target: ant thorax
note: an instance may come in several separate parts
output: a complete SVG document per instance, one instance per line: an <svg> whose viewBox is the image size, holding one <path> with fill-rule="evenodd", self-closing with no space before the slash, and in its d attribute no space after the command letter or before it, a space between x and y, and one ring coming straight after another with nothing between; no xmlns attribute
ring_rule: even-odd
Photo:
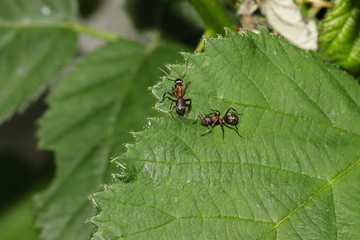
<svg viewBox="0 0 360 240"><path fill-rule="evenodd" d="M211 117L211 121L212 123L219 120L219 117L216 115L212 115Z"/></svg>
<svg viewBox="0 0 360 240"><path fill-rule="evenodd" d="M220 125L226 124L226 122L224 117L219 117L218 122L219 126Z"/></svg>

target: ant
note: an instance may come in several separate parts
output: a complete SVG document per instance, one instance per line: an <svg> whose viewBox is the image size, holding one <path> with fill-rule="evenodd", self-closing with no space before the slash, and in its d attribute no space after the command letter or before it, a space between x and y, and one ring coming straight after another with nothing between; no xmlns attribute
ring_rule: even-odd
<svg viewBox="0 0 360 240"><path fill-rule="evenodd" d="M186 73L187 63L186 63L184 72L180 78L176 77L170 75L160 68L158 69L162 71L162 72L166 74L167 78L170 77L175 79L174 81L174 85L171 92L165 92L160 103L161 103L166 99L168 99L172 101L170 108L171 109L174 102L175 102L176 111L178 115L182 116L186 113L185 112L187 106L190 112L191 109L192 99L187 99L183 98L186 92L186 90L190 82L186 83L184 87L182 78L184 78ZM169 97L170 96L176 98L176 100L173 99ZM165 96L168 94L169 96Z"/></svg>
<svg viewBox="0 0 360 240"><path fill-rule="evenodd" d="M221 113L217 110L213 110L213 112L208 114L204 114L206 115L204 117L200 112L194 123L196 123L200 116L202 118L201 121L201 125L210 128L204 133L200 135L203 136L211 132L215 126L220 125L222 130L223 136L223 140L224 138L224 126L233 130L237 133L238 136L242 137L239 133L236 125L238 124L239 120L238 115L241 115L234 108L230 107L226 112L224 116L225 117L220 117ZM230 110L234 111L236 113L231 113ZM234 126L234 128L229 126L230 125Z"/></svg>

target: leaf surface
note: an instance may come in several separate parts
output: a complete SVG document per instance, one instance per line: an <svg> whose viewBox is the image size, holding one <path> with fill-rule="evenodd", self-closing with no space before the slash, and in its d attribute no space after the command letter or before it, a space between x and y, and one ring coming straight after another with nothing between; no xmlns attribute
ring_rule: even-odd
<svg viewBox="0 0 360 240"><path fill-rule="evenodd" d="M74 18L76 10L75 2L71 0L56 1L58 0L35 1L19 0L21 1L3 0L0 4L0 123L9 117L17 111L22 111L29 103L42 93L46 86L53 80L60 69L74 54L76 45L76 34L72 31L64 29L60 26L60 22Z"/></svg>
<svg viewBox="0 0 360 240"><path fill-rule="evenodd" d="M352 0L334 0L334 7L328 11L326 17L321 23L321 30L319 37L319 51L321 55L339 65L347 70L357 73L360 73L360 1Z"/></svg>
<svg viewBox="0 0 360 240"><path fill-rule="evenodd" d="M122 170L122 174L132 175L132 181L117 181L92 197L99 214L90 219L98 229L92 239L324 239L356 239L360 237L360 212L358 203L360 199L360 109L360 88L353 78L319 58L316 54L304 52L286 42L263 31L260 35L248 32L244 37L231 32L224 38L206 39L205 53L186 56L189 62L184 82L191 82L185 96L193 99L193 108L188 117L180 118L175 114L151 120L148 130L135 134L136 143L130 146L125 154L119 156L115 161ZM240 114L239 129L243 139L230 129L225 128L225 140L218 125L211 134L199 137L207 128L192 122L198 112L207 113L214 109L224 112L230 107L234 107ZM160 99L163 93L172 87L168 80L155 85L154 94ZM171 75L180 76L184 66L171 66ZM156 104L161 111L168 111L168 102Z"/></svg>
<svg viewBox="0 0 360 240"><path fill-rule="evenodd" d="M161 66L166 62L174 61L178 56L177 52L182 49L179 45L171 44L160 45L152 49L147 49L144 45L134 42L121 40L94 52L78 62L71 73L63 79L50 95L49 100L50 109L40 121L39 139L42 147L55 151L58 168L56 178L46 191L36 196L35 203L38 213L37 225L42 228L41 237L45 239L85 239L91 234L91 224L84 223L93 213L93 209L87 197L110 179L110 173L115 171L108 164L112 155L123 150L122 142L131 140L130 130L140 130L146 121L146 117L153 114L152 108L154 100L147 88L152 85L160 74L156 67Z"/></svg>

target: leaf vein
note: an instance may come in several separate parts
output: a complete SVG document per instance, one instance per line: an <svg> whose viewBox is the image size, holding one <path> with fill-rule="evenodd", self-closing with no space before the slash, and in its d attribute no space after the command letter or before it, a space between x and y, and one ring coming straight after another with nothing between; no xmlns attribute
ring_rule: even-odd
<svg viewBox="0 0 360 240"><path fill-rule="evenodd" d="M258 46L259 52L262 53L263 56L268 59L271 64L277 69L290 81L287 82L291 83L294 88L298 90L304 98L304 99L317 109L321 115L323 115L331 124L332 122L330 118L329 118L323 110L315 101L311 99L309 95L307 95L305 91L289 76L279 67L275 64L263 50Z"/></svg>
<svg viewBox="0 0 360 240"><path fill-rule="evenodd" d="M287 215L285 216L277 222L275 224L273 227L261 235L257 238L255 239L258 239L262 237L273 230L275 230L279 228L283 222L287 220L301 208L303 207L318 195L322 192L329 187L332 187L333 184L345 174L355 167L356 165L360 164L360 159L357 159L356 161L346 168L339 173L333 178L311 195L295 208Z"/></svg>
<svg viewBox="0 0 360 240"><path fill-rule="evenodd" d="M281 171L293 174L301 175L310 178L310 179L319 180L326 182L328 180L317 177L311 176L301 172L297 172L285 169L277 168L276 168L269 166L244 162L218 162L214 161L204 162L183 162L175 163L173 162L171 163L163 161L151 161L147 159L143 159L138 158L134 159L125 159L129 161L148 163L153 164L160 164L172 166L194 165L209 165L213 164L242 165L246 165L254 167L259 167L266 168L277 171ZM116 161L120 162L122 160L120 159Z"/></svg>
<svg viewBox="0 0 360 240"><path fill-rule="evenodd" d="M212 98L218 101L221 101L227 103L234 104L250 108L254 108L268 111L277 114L282 115L293 118L297 120L305 121L306 122L310 123L312 122L318 126L325 128L330 128L349 134L355 135L359 137L360 137L360 134L355 132L340 128L333 125L327 125L321 122L315 121L316 120L311 120L298 116L288 113L281 112L274 110L270 108L268 109L260 106L242 103L231 100L231 101L223 99L219 99L215 97L211 96L207 96L208 98ZM204 96L202 93L196 92L192 92L193 95Z"/></svg>

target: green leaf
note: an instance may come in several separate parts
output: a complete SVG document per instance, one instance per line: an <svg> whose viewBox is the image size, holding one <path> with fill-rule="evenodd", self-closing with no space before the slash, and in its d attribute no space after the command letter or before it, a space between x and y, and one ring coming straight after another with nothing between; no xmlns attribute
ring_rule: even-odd
<svg viewBox="0 0 360 240"><path fill-rule="evenodd" d="M119 156L115 161L123 171L134 178L129 182L117 181L92 197L99 213L91 219L98 230L92 239L303 239L360 239L360 212L358 205L360 198L360 109L360 87L353 78L319 58L316 54L303 51L280 39L263 31L259 34L251 33L242 36L229 32L226 38L206 39L205 53L188 55L189 62L184 82L191 82L185 96L193 100L193 109L188 118L181 118L175 115L150 121L149 130L135 134L136 144L130 146L125 154ZM241 113L239 127L241 138L232 130L225 128L225 140L218 125L213 133L200 137L207 129L198 123L194 126L193 121L198 112L208 113L215 108L223 113L231 106ZM163 81L154 88L155 95L159 98L172 87L170 81ZM171 75L179 76L185 67L176 65L171 68ZM169 101L158 105L161 110L167 110Z"/></svg>
<svg viewBox="0 0 360 240"><path fill-rule="evenodd" d="M49 0L43 1L37 0L33 1L23 0L16 1L10 0L3 0L0 4L0 123L8 118L17 111L21 111L33 100L38 97L55 77L61 68L75 52L76 42L76 34L72 31L64 29L59 25L62 20L68 20L74 18L76 10L75 1L69 0Z"/></svg>
<svg viewBox="0 0 360 240"><path fill-rule="evenodd" d="M321 23L321 31L319 37L319 53L327 59L336 63L345 69L356 73L360 73L360 1L354 0L335 0L333 8L329 10L325 18Z"/></svg>
<svg viewBox="0 0 360 240"><path fill-rule="evenodd" d="M45 192L37 196L34 201L39 213L37 223L42 229L41 237L45 239L85 239L91 234L91 224L85 224L86 220L93 215L93 208L87 197L110 179L110 173L115 171L108 165L111 155L121 152L124 147L120 144L131 140L130 130L140 130L146 121L146 116L152 115L154 100L147 88L155 83L161 72L155 68L161 66L166 62L174 61L178 56L177 52L181 49L179 45L171 44L161 45L148 50L143 44L122 40L96 51L78 62L71 73L63 79L51 94L48 100L50 109L40 122L39 138L41 147L55 151L58 169L55 180Z"/></svg>
<svg viewBox="0 0 360 240"><path fill-rule="evenodd" d="M37 230L33 227L33 217L32 212L31 199L28 197L19 202L14 206L9 209L4 213L0 217L0 239L5 240L38 240L38 234Z"/></svg>

